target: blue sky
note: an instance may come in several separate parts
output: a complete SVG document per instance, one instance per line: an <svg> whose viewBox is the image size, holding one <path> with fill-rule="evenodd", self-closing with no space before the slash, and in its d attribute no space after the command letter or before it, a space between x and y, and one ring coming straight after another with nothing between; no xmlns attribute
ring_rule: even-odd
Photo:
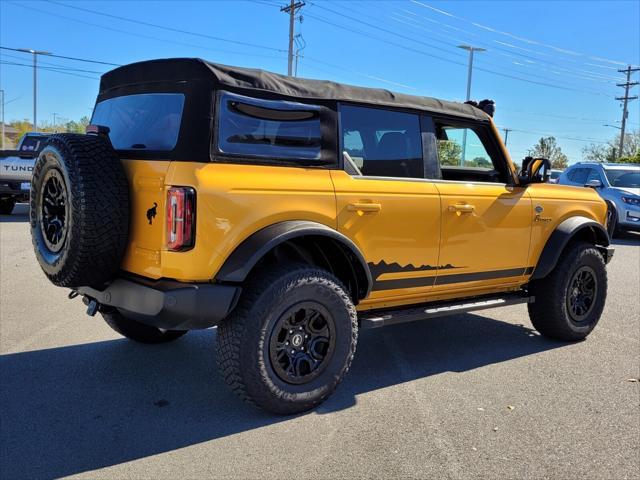
<svg viewBox="0 0 640 480"><path fill-rule="evenodd" d="M399 0L395 1L308 1L302 10L303 22L295 24L306 44L298 70L298 76L319 78L453 100L465 100L467 53L455 47L463 42L488 49L476 57L471 98L493 98L497 104L496 124L513 129L507 143L513 157L518 161L542 134L554 134L571 162L580 161L585 140L606 141L618 132L604 123L619 125L622 107L614 98L624 92L614 84L624 79L616 70L627 64L640 65L640 1L459 1ZM255 67L286 73L288 17L279 11L280 2L273 0L192 2L188 1L131 2L127 1L0 1L0 46L46 50L59 55L123 64L145 59L193 55L223 63ZM43 56L42 66L76 70L39 70L38 121L53 121L53 113L72 120L89 114L97 92L99 73L112 67ZM9 120L32 117L31 69L14 63L31 64L27 54L4 50L0 52L0 86L6 93L5 119ZM640 101L630 102L630 127L640 129ZM81 9L127 18L133 22L98 14ZM140 22L174 29L157 28ZM640 94L639 86L632 93Z"/></svg>

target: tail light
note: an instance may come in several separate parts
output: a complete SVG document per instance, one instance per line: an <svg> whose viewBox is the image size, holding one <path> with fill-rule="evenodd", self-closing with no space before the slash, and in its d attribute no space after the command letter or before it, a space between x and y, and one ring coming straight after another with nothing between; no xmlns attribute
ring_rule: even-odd
<svg viewBox="0 0 640 480"><path fill-rule="evenodd" d="M176 251L188 250L193 247L195 238L195 189L188 187L173 187L168 190L167 197L167 246L169 250Z"/></svg>

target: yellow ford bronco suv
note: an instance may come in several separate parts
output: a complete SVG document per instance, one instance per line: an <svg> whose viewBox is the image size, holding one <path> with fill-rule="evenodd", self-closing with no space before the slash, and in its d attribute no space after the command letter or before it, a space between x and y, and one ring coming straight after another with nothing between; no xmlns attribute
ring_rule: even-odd
<svg viewBox="0 0 640 480"><path fill-rule="evenodd" d="M99 313L114 330L133 340L154 344L174 340L190 330L217 326L217 359L227 384L244 399L272 412L288 414L312 409L327 398L343 378L355 355L358 330L517 303L526 303L533 326L543 335L569 341L584 339L597 324L605 304L607 281L605 265L613 254L605 226L606 204L592 189L548 184L549 161L527 157L517 172L492 121L493 102L456 103L322 81L291 78L259 70L231 67L194 59L167 59L125 65L103 75L88 134L53 134L38 157L31 186L31 232L37 260L52 283L71 289L70 297L82 296L89 315Z"/></svg>

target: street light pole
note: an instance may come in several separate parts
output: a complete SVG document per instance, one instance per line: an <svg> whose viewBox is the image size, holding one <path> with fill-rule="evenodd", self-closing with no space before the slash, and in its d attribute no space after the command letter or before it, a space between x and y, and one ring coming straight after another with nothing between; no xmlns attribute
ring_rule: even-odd
<svg viewBox="0 0 640 480"><path fill-rule="evenodd" d="M4 110L5 98L5 94L4 90L0 90L1 99L0 100L0 104L1 128L1 150L5 150L5 123Z"/></svg>
<svg viewBox="0 0 640 480"><path fill-rule="evenodd" d="M487 49L472 46L468 45L460 45L457 47L469 52L468 71L467 82L466 97L466 101L470 101L471 92L472 74L473 66L474 52L483 52ZM463 140L461 162L461 166L463 166L466 153L467 129L464 129L463 134Z"/></svg>
<svg viewBox="0 0 640 480"><path fill-rule="evenodd" d="M37 69L37 55L51 55L51 52L45 51L40 51L32 49L16 49L19 51L27 53L31 53L33 56L33 130L37 132Z"/></svg>

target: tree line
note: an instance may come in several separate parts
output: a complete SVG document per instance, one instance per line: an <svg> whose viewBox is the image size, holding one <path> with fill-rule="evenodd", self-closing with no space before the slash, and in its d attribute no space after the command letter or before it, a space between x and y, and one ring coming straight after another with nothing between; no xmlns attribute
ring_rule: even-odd
<svg viewBox="0 0 640 480"><path fill-rule="evenodd" d="M618 153L620 138L619 134L605 143L592 143L586 146L582 150L582 160L586 161L618 163L636 163L640 164L640 131L625 133L622 155ZM564 169L568 167L568 158L562 151L560 146L558 145L555 136L541 137L536 144L528 151L528 156L546 158L551 161L552 168L557 169Z"/></svg>
<svg viewBox="0 0 640 480"><path fill-rule="evenodd" d="M39 125L38 131L45 133L85 133L86 126L89 125L90 120L88 116L83 116L78 121L72 120L53 124L53 122L45 122ZM11 137L5 133L5 148L10 149L14 148L19 140L25 133L33 131L33 124L26 119L22 120L16 120L6 123L6 127L11 127L19 131L15 137Z"/></svg>

